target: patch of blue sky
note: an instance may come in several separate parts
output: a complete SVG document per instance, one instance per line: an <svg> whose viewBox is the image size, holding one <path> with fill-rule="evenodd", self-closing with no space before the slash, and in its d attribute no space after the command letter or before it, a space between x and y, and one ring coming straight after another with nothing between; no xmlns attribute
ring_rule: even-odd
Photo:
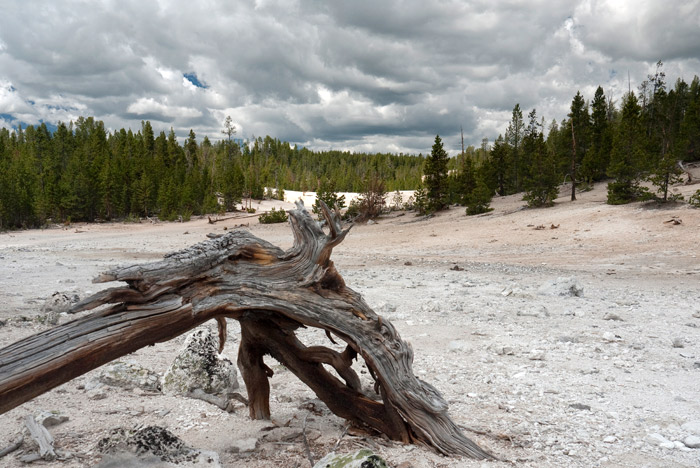
<svg viewBox="0 0 700 468"><path fill-rule="evenodd" d="M192 72L190 73L184 73L183 76L186 79L192 84L197 87L205 89L209 86L199 80L196 74L197 73Z"/></svg>

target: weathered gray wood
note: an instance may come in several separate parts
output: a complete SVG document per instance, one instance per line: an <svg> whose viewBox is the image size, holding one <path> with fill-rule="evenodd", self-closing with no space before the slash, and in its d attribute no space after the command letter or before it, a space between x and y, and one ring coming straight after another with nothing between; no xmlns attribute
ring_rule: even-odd
<svg viewBox="0 0 700 468"><path fill-rule="evenodd" d="M341 228L339 218L324 207L329 234L299 205L289 213L295 242L289 250L284 251L244 230L236 230L166 256L162 261L114 269L99 276L95 282L122 281L127 285L102 291L76 305L73 312L93 309L108 303L110 307L23 340L0 351L0 412L4 412L54 387L103 364L147 345L171 339L208 320L215 318L221 327L225 317L240 320L242 331L238 362L249 393L251 418L270 418L268 378L271 372L261 358L267 354L281 361L312 389L338 415L387 434L390 438L406 442L421 442L447 455L458 454L483 459L492 456L465 437L447 414L447 404L435 388L415 377L412 370L413 352L409 344L403 341L392 324L374 313L358 293L347 287L330 259L332 249L342 241L349 231ZM316 327L347 344L342 353L321 346L307 347L296 338L294 331L301 326ZM363 395L357 375L349 365L355 357L362 357L375 381L376 396ZM324 369L324 364L333 366L342 381Z"/></svg>
<svg viewBox="0 0 700 468"><path fill-rule="evenodd" d="M24 441L23 435L22 437L21 435L18 439L5 448L1 450L0 451L0 458L2 458L7 455L13 452L21 447Z"/></svg>
<svg viewBox="0 0 700 468"><path fill-rule="evenodd" d="M25 425L29 432L31 438L35 440L40 448L38 453L41 458L48 461L55 460L57 456L53 447L54 439L46 428L42 425L36 422L36 421L32 415L27 415L25 418Z"/></svg>

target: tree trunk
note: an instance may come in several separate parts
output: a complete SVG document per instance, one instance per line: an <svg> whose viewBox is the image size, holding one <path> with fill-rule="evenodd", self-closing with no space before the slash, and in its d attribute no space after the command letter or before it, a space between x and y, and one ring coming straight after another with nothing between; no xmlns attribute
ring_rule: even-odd
<svg viewBox="0 0 700 468"><path fill-rule="evenodd" d="M332 249L342 241L349 230L341 230L339 217L322 205L330 233L326 234L300 204L289 213L295 242L287 252L239 229L166 256L162 261L116 269L100 275L94 282L124 281L127 285L102 291L74 306L72 313L110 305L87 316L27 338L0 350L0 414L73 378L145 346L173 338L209 320L218 320L222 348L225 337L225 317L239 320L242 332L238 363L248 391L250 416L254 419L270 419L268 379L273 371L263 363L264 354L277 359L309 386L334 413L353 422L366 425L398 441L423 443L446 455L464 455L479 459L494 458L463 435L447 413L447 404L435 388L415 377L412 371L413 352L409 344L402 340L391 323L373 312L358 293L347 287L330 259ZM342 353L323 346L306 346L296 338L295 329L306 326L320 328L346 343ZM356 356L362 356L375 382L375 395L365 394L351 365ZM325 366L333 367L340 379L328 371Z"/></svg>
<svg viewBox="0 0 700 468"><path fill-rule="evenodd" d="M571 171L571 179L572 183L571 192L571 196L570 201L576 201L576 176L577 178L576 171L576 144L575 135L574 131L573 118L571 120L572 142L572 148Z"/></svg>

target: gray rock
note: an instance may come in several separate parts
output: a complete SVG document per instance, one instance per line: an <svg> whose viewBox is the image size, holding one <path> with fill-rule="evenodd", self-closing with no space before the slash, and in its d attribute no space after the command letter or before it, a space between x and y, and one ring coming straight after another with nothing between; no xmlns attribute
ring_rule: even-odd
<svg viewBox="0 0 700 468"><path fill-rule="evenodd" d="M518 310L516 314L519 316L528 316L542 318L551 316L548 310L543 304L538 309L534 310Z"/></svg>
<svg viewBox="0 0 700 468"><path fill-rule="evenodd" d="M584 410L591 411L591 406L589 405L584 404L580 403L572 403L574 404L570 404L569 407L579 410Z"/></svg>
<svg viewBox="0 0 700 468"><path fill-rule="evenodd" d="M127 362L117 361L104 367L101 371L97 378L99 382L109 386L118 387L130 390L136 388L152 392L160 392L161 388L159 375L133 362Z"/></svg>
<svg viewBox="0 0 700 468"><path fill-rule="evenodd" d="M697 421L690 421L686 423L684 423L681 427L682 430L692 435L696 435L700 436L700 420L695 420Z"/></svg>
<svg viewBox="0 0 700 468"><path fill-rule="evenodd" d="M607 312L604 316L603 318L604 320L617 321L623 321L623 320L620 316L615 313L611 312Z"/></svg>
<svg viewBox="0 0 700 468"><path fill-rule="evenodd" d="M234 453L245 452L250 452L255 451L257 445L258 439L256 438L248 438L244 439L240 439L232 441L231 447L227 450Z"/></svg>
<svg viewBox="0 0 700 468"><path fill-rule="evenodd" d="M539 288L538 292L543 295L562 296L583 297L584 288L575 277L559 277L554 280L549 281Z"/></svg>
<svg viewBox="0 0 700 468"><path fill-rule="evenodd" d="M103 389L99 388L86 392L89 399L95 401L102 400L107 398L107 394L106 393Z"/></svg>
<svg viewBox="0 0 700 468"><path fill-rule="evenodd" d="M34 418L37 422L47 428L53 427L58 425L69 420L69 417L57 411L42 411Z"/></svg>
<svg viewBox="0 0 700 468"><path fill-rule="evenodd" d="M565 335L562 335L557 338L557 341L564 343L578 343L579 341L578 337Z"/></svg>
<svg viewBox="0 0 700 468"><path fill-rule="evenodd" d="M51 297L46 300L42 307L41 311L44 313L54 312L58 314L68 311L72 305L80 301L78 294L69 295L64 293L54 292Z"/></svg>
<svg viewBox="0 0 700 468"><path fill-rule="evenodd" d="M700 448L700 437L693 435L691 435L686 437L683 441L683 443L686 447L691 448Z"/></svg>
<svg viewBox="0 0 700 468"><path fill-rule="evenodd" d="M392 303L384 302L386 301L380 301L374 308L374 310L379 314L390 314L396 311L396 305Z"/></svg>
<svg viewBox="0 0 700 468"><path fill-rule="evenodd" d="M237 373L235 365L227 359L221 358L218 353L218 338L207 328L200 328L191 333L186 340L184 346L164 375L163 380L163 389L165 393L186 395L196 389L200 389L209 394L226 396L232 394L239 386L237 379Z"/></svg>
<svg viewBox="0 0 700 468"><path fill-rule="evenodd" d="M277 427L264 434L262 438L265 442L291 442L297 440L301 440L303 435L303 430L298 428L286 427ZM307 436L308 439L308 433Z"/></svg>
<svg viewBox="0 0 700 468"><path fill-rule="evenodd" d="M450 352L455 352L462 351L468 348L468 344L463 341L459 340L453 340L455 341L450 341L448 345L448 348Z"/></svg>
<svg viewBox="0 0 700 468"><path fill-rule="evenodd" d="M148 466L161 467L202 468L221 468L219 457L215 452L200 450L186 446L182 440L164 428L157 426L147 426L147 427L131 429L119 428L113 430L97 443L97 451L106 455L103 460L96 468L139 467Z"/></svg>
<svg viewBox="0 0 700 468"><path fill-rule="evenodd" d="M429 314L433 315L438 314L442 311L442 304L438 301L430 301L421 305L420 312L423 314Z"/></svg>
<svg viewBox="0 0 700 468"><path fill-rule="evenodd" d="M647 436L645 440L646 440L646 442L652 445L659 446L664 446L669 444L673 445L673 442L670 441L660 434L656 433L652 433Z"/></svg>
<svg viewBox="0 0 700 468"><path fill-rule="evenodd" d="M677 337L672 340L672 344L673 348L684 348L685 346L685 340L681 337Z"/></svg>
<svg viewBox="0 0 700 468"><path fill-rule="evenodd" d="M501 355L514 355L515 353L514 349L512 347L508 346L496 346L494 350L495 350L496 354Z"/></svg>
<svg viewBox="0 0 700 468"><path fill-rule="evenodd" d="M604 332L602 337L604 341L609 342L616 342L621 341L621 337L611 332Z"/></svg>
<svg viewBox="0 0 700 468"><path fill-rule="evenodd" d="M366 448L361 450L347 454L337 454L334 452L329 453L316 463L313 468L387 468L386 462L380 457L376 455L371 451Z"/></svg>

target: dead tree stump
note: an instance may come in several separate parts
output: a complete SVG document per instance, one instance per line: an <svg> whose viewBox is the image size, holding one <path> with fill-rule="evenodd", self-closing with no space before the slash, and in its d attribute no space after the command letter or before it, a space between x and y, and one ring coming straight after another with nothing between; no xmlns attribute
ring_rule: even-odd
<svg viewBox="0 0 700 468"><path fill-rule="evenodd" d="M372 311L359 294L346 286L330 258L332 249L342 241L349 230L341 230L339 216L323 206L329 232L325 233L299 202L296 209L289 212L295 244L286 252L244 230L237 230L166 256L162 261L114 269L99 276L94 282L124 281L127 285L104 290L74 306L72 313L109 305L89 315L35 335L0 350L0 414L7 411L71 379L144 346L169 340L213 318L218 321L222 348L226 337L225 317L239 320L242 332L238 363L248 391L250 418L270 419L269 381L273 371L262 360L268 354L287 367L316 393L336 415L380 432L397 441L423 443L446 455L463 455L479 459L493 458L465 436L448 415L446 402L435 388L415 377L412 370L413 354L411 346L402 340L393 325ZM342 353L323 346L305 346L294 334L299 327L317 327L346 344ZM375 382L375 395L366 395L351 364L358 356L363 358ZM323 366L333 367L339 379Z"/></svg>

